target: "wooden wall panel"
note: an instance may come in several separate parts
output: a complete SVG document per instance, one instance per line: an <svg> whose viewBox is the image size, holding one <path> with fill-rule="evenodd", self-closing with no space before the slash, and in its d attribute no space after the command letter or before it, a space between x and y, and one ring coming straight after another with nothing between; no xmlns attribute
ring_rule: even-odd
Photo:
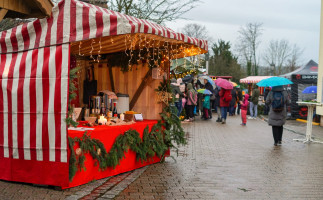
<svg viewBox="0 0 323 200"><path fill-rule="evenodd" d="M148 66L139 65L137 66L133 66L133 70L128 72L122 72L119 67L113 67L112 70L116 92L117 93L121 93L128 94L131 99L140 85L143 78L149 70ZM159 113L162 111L162 104L157 103L157 96L155 90L158 86L161 80L153 80L150 85L146 86L139 98L133 110L137 112L143 113L144 119L160 119ZM103 63L104 64L94 64L95 78L98 82L98 91L105 90L111 90L109 71L107 64ZM83 82L85 78L85 72L84 68L91 66L87 61L78 61L80 66L82 66L82 69L79 74L79 93L81 105L82 105L83 94Z"/></svg>

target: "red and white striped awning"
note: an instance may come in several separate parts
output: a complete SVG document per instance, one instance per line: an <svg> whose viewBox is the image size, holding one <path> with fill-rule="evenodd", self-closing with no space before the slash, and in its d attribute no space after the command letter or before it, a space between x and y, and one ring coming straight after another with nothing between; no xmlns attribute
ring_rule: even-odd
<svg viewBox="0 0 323 200"><path fill-rule="evenodd" d="M273 76L248 76L248 77L241 79L240 78L240 83L257 83L264 79L266 79L271 77Z"/></svg>
<svg viewBox="0 0 323 200"><path fill-rule="evenodd" d="M51 18L39 19L14 28L13 29L2 32L0 36L0 42L1 44L0 53L5 53L23 51L42 47L87 40L101 37L140 33L155 35L161 37L176 40L187 44L191 44L200 48L206 52L208 48L207 41L187 36L181 33L178 33L169 28L151 22L126 15L86 3L75 0L62 0L58 5L53 8Z"/></svg>

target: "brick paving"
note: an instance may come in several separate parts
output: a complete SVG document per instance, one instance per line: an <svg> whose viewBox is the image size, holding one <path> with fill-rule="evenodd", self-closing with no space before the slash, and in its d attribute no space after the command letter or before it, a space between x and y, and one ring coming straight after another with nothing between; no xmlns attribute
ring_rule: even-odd
<svg viewBox="0 0 323 200"><path fill-rule="evenodd" d="M255 120L249 120L246 127L240 127L240 116L228 117L227 124L223 125L212 121L197 121L191 124L184 124L189 140L188 145L180 148L179 156L176 162L169 158L164 163L151 166L135 181L124 190L116 199L232 199L323 199L323 144L305 144L293 141L292 139L302 137L290 131L284 130L282 146L274 147L271 129L265 122L259 119Z"/></svg>
<svg viewBox="0 0 323 200"><path fill-rule="evenodd" d="M156 164L117 176L100 180L81 186L61 191L53 188L34 186L33 185L0 181L0 200L23 199L81 199L85 200L92 199L214 199L323 199L323 144L305 144L293 141L294 138L302 138L302 134L306 124L293 121L288 121L284 133L282 146L274 147L271 129L263 120L248 120L247 127L240 127L240 116L229 117L225 125L216 123L214 118L211 122L198 120L196 122L183 125L187 133L188 145L180 148L177 156L173 150L172 154L177 160L168 157L164 163ZM323 139L323 127L313 127L314 135Z"/></svg>

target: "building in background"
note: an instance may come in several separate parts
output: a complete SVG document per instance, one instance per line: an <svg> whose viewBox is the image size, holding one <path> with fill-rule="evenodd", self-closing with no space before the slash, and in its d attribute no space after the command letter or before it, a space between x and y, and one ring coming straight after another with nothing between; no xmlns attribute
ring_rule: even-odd
<svg viewBox="0 0 323 200"><path fill-rule="evenodd" d="M317 101L323 104L323 13L322 15L323 7L323 0L321 0L321 11L320 30L320 41L319 60L319 66L318 70L317 87L318 85L317 94ZM322 105L316 107L316 113L322 116L321 117L320 123L321 121L321 126L323 126L323 107Z"/></svg>

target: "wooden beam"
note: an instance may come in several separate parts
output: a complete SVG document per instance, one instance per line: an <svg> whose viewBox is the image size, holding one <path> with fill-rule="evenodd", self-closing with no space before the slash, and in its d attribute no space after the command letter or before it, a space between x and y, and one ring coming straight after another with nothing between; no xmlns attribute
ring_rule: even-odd
<svg viewBox="0 0 323 200"><path fill-rule="evenodd" d="M141 94L146 86L151 82L152 78L152 69L151 67L143 79L139 87L135 93L132 99L131 100L130 105L129 107L131 111L134 107Z"/></svg>
<svg viewBox="0 0 323 200"><path fill-rule="evenodd" d="M45 16L50 16L52 9L53 5L54 6L52 2L49 0L34 0L38 7L44 15Z"/></svg>
<svg viewBox="0 0 323 200"><path fill-rule="evenodd" d="M112 92L115 92L115 88L113 75L112 66L108 66L109 70L109 74L111 87Z"/></svg>
<svg viewBox="0 0 323 200"><path fill-rule="evenodd" d="M20 13L27 14L31 14L31 10L29 6L28 5L25 0L4 0L0 1L0 7L5 9L14 11Z"/></svg>
<svg viewBox="0 0 323 200"><path fill-rule="evenodd" d="M2 20L7 13L8 11L8 10L3 8L1 9L0 10L0 22Z"/></svg>

